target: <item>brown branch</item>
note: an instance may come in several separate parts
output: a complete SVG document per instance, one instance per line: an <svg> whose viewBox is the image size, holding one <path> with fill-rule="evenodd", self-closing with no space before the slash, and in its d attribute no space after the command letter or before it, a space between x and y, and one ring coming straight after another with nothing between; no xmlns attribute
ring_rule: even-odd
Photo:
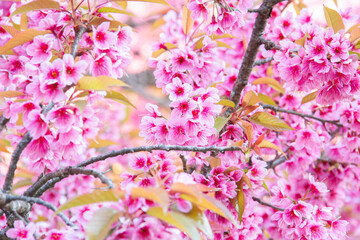
<svg viewBox="0 0 360 240"><path fill-rule="evenodd" d="M120 150L115 151L94 157L79 164L75 167L84 167L93 163L100 161L102 161L108 158L114 157L131 153L146 151L147 152L151 152L155 150L172 151L177 151L200 152L204 152L202 153L211 152L219 152L223 153L227 151L241 151L241 148L235 146L227 147L219 147L215 146L201 147L189 146L167 145L156 145L152 146L143 146L131 148L124 148Z"/></svg>
<svg viewBox="0 0 360 240"><path fill-rule="evenodd" d="M271 62L273 59L273 57L268 57L270 58L256 60L253 65L253 66L257 66L265 64Z"/></svg>
<svg viewBox="0 0 360 240"><path fill-rule="evenodd" d="M23 151L30 142L32 140L32 136L31 138L30 133L26 133L22 139L16 147L12 155L11 160L5 180L3 187L3 191L6 192L10 192L12 188L13 181L16 168L17 168L17 164L21 155Z"/></svg>
<svg viewBox="0 0 360 240"><path fill-rule="evenodd" d="M285 162L288 159L285 156L281 156L283 157L277 158L271 161L267 161L266 164L267 162L267 167L265 168L269 169L273 169L277 166Z"/></svg>
<svg viewBox="0 0 360 240"><path fill-rule="evenodd" d="M1 133L3 129L4 129L6 125L9 121L11 119L6 118L3 116L1 116L0 123L0 133Z"/></svg>
<svg viewBox="0 0 360 240"><path fill-rule="evenodd" d="M56 212L57 209L50 203L43 200L39 198L30 197L24 196L17 196L9 194L4 194L5 200L6 198L6 203L12 203L10 202L21 200L22 202L29 203L34 203L42 205L55 212ZM70 221L64 214L60 212L61 213L57 213L58 216L62 218L65 223L69 226L73 227L76 226L72 223ZM11 209L16 212L18 211L15 209Z"/></svg>
<svg viewBox="0 0 360 240"><path fill-rule="evenodd" d="M75 58L76 56L78 45L80 41L81 38L85 32L86 32L87 28L80 25L79 24L79 29L77 30L75 30L75 36L74 40L72 44L71 51L71 55Z"/></svg>
<svg viewBox="0 0 360 240"><path fill-rule="evenodd" d="M77 175L82 174L90 176L93 176L100 179L102 183L106 184L109 188L113 188L114 186L113 182L102 173L98 171L91 169L85 169L80 167L76 167L70 166L72 167L67 167L47 174L42 177L35 182L31 187L24 192L24 196L34 196L39 197L48 189L52 187L58 182L65 178L66 178L71 175ZM46 188L43 187L46 186Z"/></svg>
<svg viewBox="0 0 360 240"><path fill-rule="evenodd" d="M312 115L300 113L293 110L288 110L284 109L271 105L264 104L260 104L264 109L268 109L272 110L276 112L281 112L295 115L299 116L303 118L308 118L316 120L322 122L323 124L328 123L335 125L339 127L343 127L343 125L337 120L328 120L316 117Z"/></svg>
<svg viewBox="0 0 360 240"><path fill-rule="evenodd" d="M267 206L279 211L284 211L285 209L278 207L275 206L269 203L265 202L259 198L253 196L252 199L257 202L261 204L262 205Z"/></svg>
<svg viewBox="0 0 360 240"><path fill-rule="evenodd" d="M242 92L245 87L248 83L248 79L253 68L254 62L259 49L260 45L263 44L262 40L264 31L267 23L268 18L271 16L272 9L275 5L284 0L264 0L261 6L256 11L258 14L256 18L254 26L250 40L238 74L237 79L234 85L230 96L230 100L234 102L236 107L238 106ZM251 10L250 12L254 12L256 10Z"/></svg>

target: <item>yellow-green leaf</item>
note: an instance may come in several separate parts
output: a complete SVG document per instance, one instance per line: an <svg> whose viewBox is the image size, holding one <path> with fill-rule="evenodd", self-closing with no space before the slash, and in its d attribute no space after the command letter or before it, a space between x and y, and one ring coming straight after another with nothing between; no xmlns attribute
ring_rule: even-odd
<svg viewBox="0 0 360 240"><path fill-rule="evenodd" d="M307 7L301 0L299 3L295 3L295 1L292 2L292 3L297 15L300 15L300 11L304 8L308 8Z"/></svg>
<svg viewBox="0 0 360 240"><path fill-rule="evenodd" d="M188 8L187 8L185 4L183 8L182 22L182 26L184 34L187 35L189 34L194 24L194 20L191 17L191 13Z"/></svg>
<svg viewBox="0 0 360 240"><path fill-rule="evenodd" d="M122 214L122 213L117 210L116 209L103 207L94 212L93 216L92 217L87 224L85 228L86 236L87 236L86 240L101 240L105 239L109 232L111 227L119 218Z"/></svg>
<svg viewBox="0 0 360 240"><path fill-rule="evenodd" d="M254 91L249 91L247 92L246 92L242 100L242 105L243 107L252 106L258 103L259 101L260 103L260 99Z"/></svg>
<svg viewBox="0 0 360 240"><path fill-rule="evenodd" d="M110 90L105 93L107 93L105 97L105 98L109 98L110 99L115 100L124 104L127 105L131 106L136 109L136 107L121 93L117 91L111 90Z"/></svg>
<svg viewBox="0 0 360 240"><path fill-rule="evenodd" d="M100 91L104 91L108 90L108 89L105 83L102 82L99 78L91 76L85 76L81 78L80 78L77 84L77 88L80 90L91 90Z"/></svg>
<svg viewBox="0 0 360 240"><path fill-rule="evenodd" d="M277 105L269 96L259 93L258 96L263 103L275 106L277 106Z"/></svg>
<svg viewBox="0 0 360 240"><path fill-rule="evenodd" d="M193 206L192 210L189 213L183 214L189 218L193 225L206 235L209 239L213 239L214 237L213 232L209 223L208 220L205 215L197 206Z"/></svg>
<svg viewBox="0 0 360 240"><path fill-rule="evenodd" d="M345 29L345 26L342 19L341 15L336 11L325 6L323 7L325 16L326 20L326 21L329 27L332 27L335 33L336 33L340 30Z"/></svg>
<svg viewBox="0 0 360 240"><path fill-rule="evenodd" d="M148 215L158 218L178 228L185 233L193 240L200 240L202 239L196 227L191 220L192 219L188 217L182 213L173 211L169 211L165 212L162 208L158 207L151 207L147 212Z"/></svg>
<svg viewBox="0 0 360 240"><path fill-rule="evenodd" d="M160 18L153 22L155 23L152 24L152 28L153 30L165 24L166 22L162 16L161 18Z"/></svg>
<svg viewBox="0 0 360 240"><path fill-rule="evenodd" d="M234 49L234 48L227 44L223 42L216 40L217 46L218 47L226 47L224 48Z"/></svg>
<svg viewBox="0 0 360 240"><path fill-rule="evenodd" d="M10 153L5 146L0 145L0 152Z"/></svg>
<svg viewBox="0 0 360 240"><path fill-rule="evenodd" d="M0 97L12 98L21 96L26 95L22 92L18 91L7 90L9 91L0 92Z"/></svg>
<svg viewBox="0 0 360 240"><path fill-rule="evenodd" d="M24 179L23 179L15 183L12 188L12 191L14 191L19 188L32 185L33 183L33 182L31 178L26 178Z"/></svg>
<svg viewBox="0 0 360 240"><path fill-rule="evenodd" d="M213 40L227 38L239 38L235 36L227 33L223 33L225 34L219 35L214 34L209 37Z"/></svg>
<svg viewBox="0 0 360 240"><path fill-rule="evenodd" d="M83 112L87 104L87 101L85 100L77 100L79 101L74 101L73 104L74 104L79 108L81 112Z"/></svg>
<svg viewBox="0 0 360 240"><path fill-rule="evenodd" d="M145 188L136 187L131 189L131 194L132 198L137 198L141 197L155 202L159 204L162 208L166 209L167 208L169 203L170 203L169 195L168 194L164 189L160 188L151 187Z"/></svg>
<svg viewBox="0 0 360 240"><path fill-rule="evenodd" d="M265 127L271 130L277 131L294 130L294 129L290 127L282 120L274 116L269 113L265 112L257 112L250 116L249 120L254 123Z"/></svg>
<svg viewBox="0 0 360 240"><path fill-rule="evenodd" d="M117 2L128 1L143 2L147 2L160 4L165 5L171 7L171 5L164 0L117 0Z"/></svg>
<svg viewBox="0 0 360 240"><path fill-rule="evenodd" d="M235 108L235 105L233 101L224 99L221 99L217 104L233 108Z"/></svg>
<svg viewBox="0 0 360 240"><path fill-rule="evenodd" d="M36 36L51 33L51 31L40 31L30 28L32 29L30 29L20 32L6 42L4 46L0 47L0 55L3 54L4 54L11 50L15 47L30 41Z"/></svg>
<svg viewBox="0 0 360 240"><path fill-rule="evenodd" d="M90 21L88 25L90 26L95 25L93 26L97 26L104 22L110 22L110 24L109 29L116 30L120 28L118 27L129 26L127 25L122 23L114 20L110 21L108 21L110 20L102 17L97 17L95 18L94 19Z"/></svg>
<svg viewBox="0 0 360 240"><path fill-rule="evenodd" d="M132 16L133 16L135 15L127 11L119 9L120 8L106 7L101 7L103 8L99 8L98 11L100 13L115 13L124 14Z"/></svg>
<svg viewBox="0 0 360 240"><path fill-rule="evenodd" d="M270 197L271 195L271 193L265 181L263 181L263 184L262 184L265 189L266 189L269 194Z"/></svg>
<svg viewBox="0 0 360 240"><path fill-rule="evenodd" d="M275 90L281 93L284 93L284 89L283 88L279 82L273 78L267 77L262 77L264 78L259 78L253 81L252 84L252 85L261 84L266 84L273 88Z"/></svg>
<svg viewBox="0 0 360 240"><path fill-rule="evenodd" d="M162 48L158 50L153 52L152 55L152 57L156 58L160 56L162 54L170 49L178 48L177 47L177 46L173 44L169 43L164 43L164 44L166 47L166 49Z"/></svg>
<svg viewBox="0 0 360 240"><path fill-rule="evenodd" d="M57 210L56 213L72 208L85 205L103 202L116 202L121 198L124 196L124 192L119 191L112 189L104 191L100 190L95 190L94 192L81 195L71 199L65 203L60 206Z"/></svg>
<svg viewBox="0 0 360 240"><path fill-rule="evenodd" d="M242 125L244 131L247 138L250 143L252 142L253 134L253 128L252 124L246 121L244 121L240 119L240 121Z"/></svg>
<svg viewBox="0 0 360 240"><path fill-rule="evenodd" d="M223 117L217 117L215 120L214 127L217 131L217 133L219 133L221 129L225 126L225 124L229 121L230 117L227 118Z"/></svg>
<svg viewBox="0 0 360 240"><path fill-rule="evenodd" d="M14 16L15 15L31 11L37 10L48 9L52 9L59 10L60 8L60 4L57 2L49 0L35 0L19 7L12 13L10 17Z"/></svg>
<svg viewBox="0 0 360 240"><path fill-rule="evenodd" d="M111 86L117 86L126 87L130 87L130 86L121 80L117 79L107 76L97 76L96 78L100 80L104 85L108 87Z"/></svg>
<svg viewBox="0 0 360 240"><path fill-rule="evenodd" d="M267 140L263 140L262 142L258 144L258 147L263 148L268 148L273 149L280 152L286 157L286 155L278 146L271 142Z"/></svg>
<svg viewBox="0 0 360 240"><path fill-rule="evenodd" d="M318 91L314 91L316 92L313 92L309 94L308 94L304 97L303 98L301 102L301 104L304 104L310 102L314 100L318 94Z"/></svg>
<svg viewBox="0 0 360 240"><path fill-rule="evenodd" d="M13 36L13 37L17 34L21 32L15 28L11 26L5 25L0 25L0 28L2 28L12 36Z"/></svg>
<svg viewBox="0 0 360 240"><path fill-rule="evenodd" d="M89 144L89 148L101 148L110 146L115 145L119 144L118 143L107 139L93 139L95 140L91 140Z"/></svg>
<svg viewBox="0 0 360 240"><path fill-rule="evenodd" d="M351 42L355 42L355 41L360 39L360 27L358 27L356 28L351 31L349 41Z"/></svg>
<svg viewBox="0 0 360 240"><path fill-rule="evenodd" d="M248 187L249 187L251 191L253 191L251 179L250 181L249 177L245 174L244 173L241 180L246 183Z"/></svg>
<svg viewBox="0 0 360 240"><path fill-rule="evenodd" d="M246 202L245 199L245 195L243 191L243 179L240 180L240 181L236 183L237 185L237 197L236 195L237 201L237 208L239 219L240 225L242 221L242 219L243 213L245 209Z"/></svg>

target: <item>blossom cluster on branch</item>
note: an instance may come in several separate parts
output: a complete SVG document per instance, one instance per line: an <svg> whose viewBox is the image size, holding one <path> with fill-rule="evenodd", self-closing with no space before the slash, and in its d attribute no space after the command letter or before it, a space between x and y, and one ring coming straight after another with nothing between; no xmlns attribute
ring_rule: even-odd
<svg viewBox="0 0 360 240"><path fill-rule="evenodd" d="M313 20L312 11L305 1L264 0L260 3L252 0L218 0L214 1L150 0L163 6L149 20L160 32L158 42L153 44L152 55L148 62L154 73L156 86L170 102L166 108L135 93L128 84L120 80L126 73L135 47L131 45L132 39L142 28L132 27L135 10L124 1L36 1L0 2L0 148L0 239L110 239L240 239L249 240L282 239L325 240L358 239L358 212L360 180L360 119L359 97L360 83L359 57L360 31L355 10L339 8L335 10L324 6L324 23Z"/></svg>

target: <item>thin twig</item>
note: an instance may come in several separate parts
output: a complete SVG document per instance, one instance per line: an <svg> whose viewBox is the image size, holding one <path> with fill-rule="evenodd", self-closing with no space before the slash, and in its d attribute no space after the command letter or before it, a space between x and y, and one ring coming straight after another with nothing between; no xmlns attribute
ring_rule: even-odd
<svg viewBox="0 0 360 240"><path fill-rule="evenodd" d="M335 125L339 127L343 127L343 125L337 120L328 120L316 117L312 115L300 113L293 110L289 110L280 108L272 105L264 104L260 104L263 108L272 110L276 112L282 112L299 116L304 118L308 118L313 119L319 121L323 123L329 123Z"/></svg>
<svg viewBox="0 0 360 240"><path fill-rule="evenodd" d="M266 50L271 50L273 49L277 50L281 50L281 46L280 46L276 43L270 40L264 39L262 36L260 39L261 44L264 44Z"/></svg>
<svg viewBox="0 0 360 240"><path fill-rule="evenodd" d="M266 164L267 162L267 167L265 168L269 169L273 169L277 166L285 162L288 159L284 156L280 156L282 157L275 159L271 161L267 161Z"/></svg>
<svg viewBox="0 0 360 240"><path fill-rule="evenodd" d="M75 167L71 166L66 168L60 169L54 172L49 173L45 175L41 178L36 181L31 187L24 192L24 196L37 196L37 197L41 196L37 191L43 186L49 182L50 180L52 184L48 185L48 186L52 187L54 184L71 175L77 175L82 174L86 175L93 176L100 179L102 183L106 184L109 188L113 188L114 186L113 182L102 173L98 171L91 169L87 169L79 167ZM48 189L43 189L41 193L41 194Z"/></svg>
<svg viewBox="0 0 360 240"><path fill-rule="evenodd" d="M42 205L55 212L56 212L57 209L50 203L43 200L39 198L30 197L24 196L18 196L7 194L5 194L6 202L10 202L16 200L20 200L24 201L28 203L34 203ZM64 214L60 212L61 213L57 213L58 216L62 218L65 223L69 226L73 227L76 226L72 223L70 221Z"/></svg>
<svg viewBox="0 0 360 240"><path fill-rule="evenodd" d="M149 152L156 150L173 151L171 150L177 151L200 152L206 153L207 152L223 152L221 153L228 151L241 151L241 148L235 146L227 147L219 147L215 146L201 147L189 146L167 145L156 145L152 146L143 146L131 148L124 148L120 150L113 151L108 153L91 158L77 165L76 167L84 167L93 163L100 161L102 161L108 158L114 157L131 153L146 151Z"/></svg>
<svg viewBox="0 0 360 240"><path fill-rule="evenodd" d="M187 161L184 156L185 155L180 154L180 158L182 162L183 170L186 174L188 172L187 169Z"/></svg>
<svg viewBox="0 0 360 240"><path fill-rule="evenodd" d="M261 204L262 205L267 206L279 211L284 211L285 209L278 207L275 206L269 203L265 202L259 198L253 196L252 199L257 202Z"/></svg>
<svg viewBox="0 0 360 240"><path fill-rule="evenodd" d="M273 57L271 57L264 59L256 60L253 65L254 66L262 65L270 62L273 60Z"/></svg>

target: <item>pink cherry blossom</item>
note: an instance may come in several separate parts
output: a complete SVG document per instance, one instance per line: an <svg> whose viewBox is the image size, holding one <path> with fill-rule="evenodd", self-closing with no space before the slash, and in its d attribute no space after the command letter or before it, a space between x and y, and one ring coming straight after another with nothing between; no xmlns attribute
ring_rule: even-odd
<svg viewBox="0 0 360 240"><path fill-rule="evenodd" d="M52 56L51 50L53 45L53 42L45 37L46 36L36 36L33 41L33 43L29 45L26 49L28 55L33 57L32 58L31 60L33 64L38 64L50 60Z"/></svg>
<svg viewBox="0 0 360 240"><path fill-rule="evenodd" d="M110 45L112 45L116 43L116 41L117 37L116 37L115 33L108 31L109 29L110 23L108 22L103 22L96 28L93 26L92 25L93 29L94 43L97 48L102 49L109 49Z"/></svg>
<svg viewBox="0 0 360 240"><path fill-rule="evenodd" d="M17 239L28 240L35 240L34 235L33 235L35 232L35 224L33 223L29 223L26 227L24 224L21 220L18 220L14 222L14 228L7 230L6 235L11 238Z"/></svg>

